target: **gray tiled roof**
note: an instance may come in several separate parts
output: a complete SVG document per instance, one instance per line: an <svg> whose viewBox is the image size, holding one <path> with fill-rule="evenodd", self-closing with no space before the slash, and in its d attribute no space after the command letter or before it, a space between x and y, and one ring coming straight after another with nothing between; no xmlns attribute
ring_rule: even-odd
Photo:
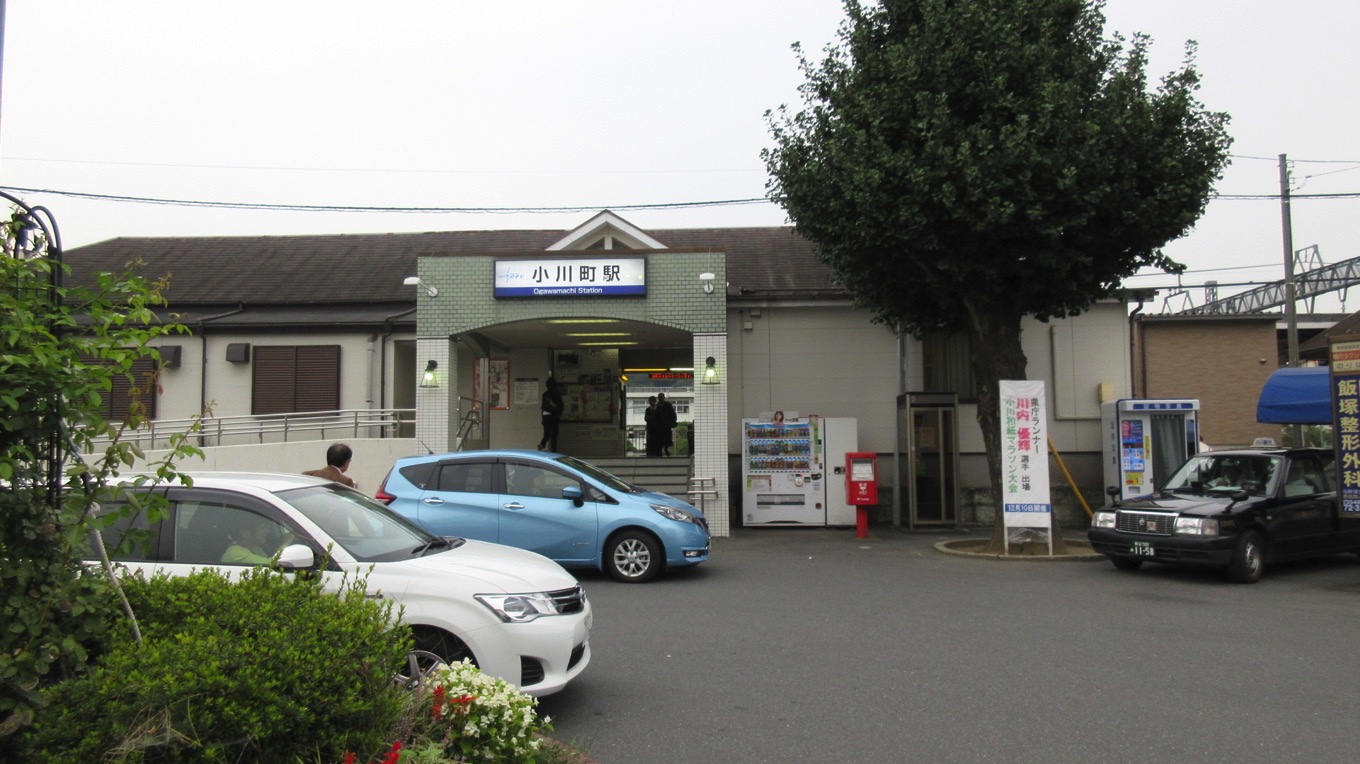
<svg viewBox="0 0 1360 764"><path fill-rule="evenodd" d="M134 259L145 263L142 274L153 277L170 275L170 305L307 304L415 302L414 290L402 284L405 277L415 274L418 256L440 254L541 253L568 234L564 230L502 230L416 233L227 237L119 238L73 249L64 254L75 282L83 282L93 271L115 271ZM673 250L723 252L727 253L729 294L759 296L845 296L844 291L832 283L829 270L815 258L812 244L785 227L648 230L649 234Z"/></svg>

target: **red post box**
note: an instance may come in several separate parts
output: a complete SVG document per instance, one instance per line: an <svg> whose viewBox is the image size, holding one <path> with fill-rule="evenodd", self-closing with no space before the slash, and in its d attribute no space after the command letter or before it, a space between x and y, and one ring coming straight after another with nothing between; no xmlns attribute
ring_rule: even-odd
<svg viewBox="0 0 1360 764"><path fill-rule="evenodd" d="M877 461L876 454L871 452L854 452L846 454L846 479L847 503L857 507L857 538L867 538L868 514L868 507L877 504Z"/></svg>

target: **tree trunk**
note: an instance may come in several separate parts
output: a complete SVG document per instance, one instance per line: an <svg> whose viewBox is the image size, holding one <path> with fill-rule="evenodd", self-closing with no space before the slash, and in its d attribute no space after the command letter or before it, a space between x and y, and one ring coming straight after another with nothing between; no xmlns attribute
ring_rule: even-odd
<svg viewBox="0 0 1360 764"><path fill-rule="evenodd" d="M991 304L981 309L970 303L968 307L971 363L980 388L977 413L977 420L982 431L995 510L992 537L986 549L988 553L1001 554L1007 552L1004 514L1001 451L1002 441L998 383L1002 380L1026 380L1027 360L1021 344L1021 314L1005 314ZM1054 554L1066 553L1066 547L1056 520L1056 513L1051 513L1050 535Z"/></svg>

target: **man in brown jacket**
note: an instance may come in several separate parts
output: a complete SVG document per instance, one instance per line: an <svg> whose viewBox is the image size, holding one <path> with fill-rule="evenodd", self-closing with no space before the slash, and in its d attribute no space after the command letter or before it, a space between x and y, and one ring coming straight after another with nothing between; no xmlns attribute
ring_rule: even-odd
<svg viewBox="0 0 1360 764"><path fill-rule="evenodd" d="M327 466L322 469L306 471L301 474L324 478L357 489L356 481L344 474L349 468L352 458L352 450L348 445L341 443L335 443L329 447L326 454Z"/></svg>

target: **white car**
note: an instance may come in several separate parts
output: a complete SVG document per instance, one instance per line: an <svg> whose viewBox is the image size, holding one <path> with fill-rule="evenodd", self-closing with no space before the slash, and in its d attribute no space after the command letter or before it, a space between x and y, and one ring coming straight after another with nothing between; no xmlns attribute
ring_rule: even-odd
<svg viewBox="0 0 1360 764"><path fill-rule="evenodd" d="M529 695L544 696L560 690L585 669L590 660L591 606L577 580L557 563L535 553L496 544L434 536L357 491L318 478L264 473L190 473L194 486L164 485L151 489L169 499L168 515L152 526L143 514L126 517L102 533L114 561L136 570L184 575L197 568L239 569L272 561L284 569L321 569L330 588L338 588L343 576L366 575L368 591L394 599L414 633L417 648L431 652L450 662L470 658L484 671L513 683ZM149 541L118 547L131 527L150 532Z"/></svg>

